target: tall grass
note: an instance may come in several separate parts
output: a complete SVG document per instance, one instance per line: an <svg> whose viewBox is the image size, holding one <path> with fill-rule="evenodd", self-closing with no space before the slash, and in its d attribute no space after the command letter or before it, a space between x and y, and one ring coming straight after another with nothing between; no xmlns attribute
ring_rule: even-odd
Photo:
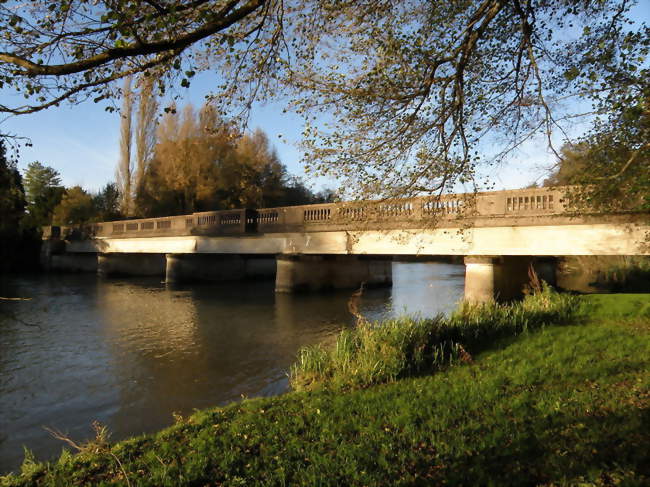
<svg viewBox="0 0 650 487"><path fill-rule="evenodd" d="M472 355L489 346L494 340L515 336L551 323L564 324L573 322L578 314L579 300L574 296L557 293L545 284L540 292L527 296L521 302L508 304L495 303L476 305L464 303L450 317L438 316L432 319L415 319L407 317L378 323L361 322L355 329L342 331L332 349L317 345L304 348L299 351L297 362L290 368L290 384L294 390L309 390L321 388L342 389L363 388L371 385L393 381L402 377L430 372L454 363L472 361Z"/></svg>

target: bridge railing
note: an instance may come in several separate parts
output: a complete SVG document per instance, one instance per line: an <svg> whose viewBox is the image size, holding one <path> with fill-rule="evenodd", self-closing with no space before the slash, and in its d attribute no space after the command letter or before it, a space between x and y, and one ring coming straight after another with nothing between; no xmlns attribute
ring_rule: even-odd
<svg viewBox="0 0 650 487"><path fill-rule="evenodd" d="M388 228L395 226L405 227L421 225L446 224L456 221L465 221L469 219L535 217L565 213L566 208L565 199L566 188L530 188L532 189L497 191L472 194L452 194L439 197L420 197L390 200L349 202L257 209L259 210L241 209L200 212L185 215L104 222L72 227L44 227L43 238L57 237L58 233L64 238L105 238L158 237L188 235L236 235L296 231L321 231L341 229Z"/></svg>

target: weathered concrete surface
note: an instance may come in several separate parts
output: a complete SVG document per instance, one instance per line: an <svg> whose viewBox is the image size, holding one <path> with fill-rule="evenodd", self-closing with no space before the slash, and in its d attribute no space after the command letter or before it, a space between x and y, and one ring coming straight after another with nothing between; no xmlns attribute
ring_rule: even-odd
<svg viewBox="0 0 650 487"><path fill-rule="evenodd" d="M501 279L500 258L492 256L474 256L465 258L465 264L466 268L465 277L465 287L464 296L466 301L479 303L493 301L498 290L498 284Z"/></svg>
<svg viewBox="0 0 650 487"><path fill-rule="evenodd" d="M269 257L247 256L245 259L245 271L246 279L263 280L275 278L276 274L277 266L276 258L273 256Z"/></svg>
<svg viewBox="0 0 650 487"><path fill-rule="evenodd" d="M500 191L372 201L357 201L285 207L212 211L181 215L123 221L101 222L73 227L60 227L58 234L67 240L96 237L121 239L142 237L254 235L278 233L351 232L385 230L416 230L435 227L456 230L462 228L503 227L631 222L647 219L647 215L624 213L606 215L587 212L574 213L570 201L572 187L555 187ZM44 235L56 238L56 228L44 228Z"/></svg>
<svg viewBox="0 0 650 487"><path fill-rule="evenodd" d="M275 257L251 257L239 255L217 254L166 254L166 282L171 283L198 281L232 281L248 279L270 279L275 277L276 267Z"/></svg>
<svg viewBox="0 0 650 487"><path fill-rule="evenodd" d="M65 242L57 239L53 239L51 240L43 240L41 245L40 254L40 263L43 269L48 270L52 270L52 256L64 253L66 249Z"/></svg>
<svg viewBox="0 0 650 487"><path fill-rule="evenodd" d="M69 242L67 251L72 252L135 253L211 253L234 254L307 254L410 255L520 255L554 256L567 255L650 255L650 247L646 239L650 226L630 223L590 224L471 228L462 231L447 229L402 230L355 232L280 233L231 237L209 237L193 236L104 239Z"/></svg>
<svg viewBox="0 0 650 487"><path fill-rule="evenodd" d="M165 259L165 255L153 253L149 254L140 254L102 253L97 255L97 274L103 277L114 276L151 276L153 275L164 276L166 263Z"/></svg>
<svg viewBox="0 0 650 487"><path fill-rule="evenodd" d="M65 254L54 254L50 256L48 270L60 272L97 272L98 264L97 254L81 253L67 253Z"/></svg>
<svg viewBox="0 0 650 487"><path fill-rule="evenodd" d="M358 288L362 282L369 286L383 286L392 284L392 261L361 258L357 256L329 255L325 256L305 255L282 255L277 257L276 292L289 293L304 291L315 291L331 289L351 289Z"/></svg>
<svg viewBox="0 0 650 487"><path fill-rule="evenodd" d="M531 276L530 272L531 268L537 274L538 278L550 284L555 284L555 259L541 259L530 256L467 256L465 260L466 269L465 280L465 300L472 302L506 301L520 298L526 293L526 288L530 286Z"/></svg>

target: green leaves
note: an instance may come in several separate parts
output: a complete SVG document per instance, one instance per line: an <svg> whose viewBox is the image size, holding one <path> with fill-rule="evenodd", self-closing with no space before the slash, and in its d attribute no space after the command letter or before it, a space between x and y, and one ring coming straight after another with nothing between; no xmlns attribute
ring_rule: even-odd
<svg viewBox="0 0 650 487"><path fill-rule="evenodd" d="M2 26L0 79L7 78L30 102L1 109L11 113L32 113L59 99L72 99L90 93L96 102L110 96L112 84L132 70L160 72L160 92L172 83L187 88L197 72L210 71L216 76L215 91L207 95L225 113L246 118L251 106L260 99L282 98L312 126L302 142L307 160L318 172L342 180L355 196L383 196L450 191L461 181L473 185L477 166L507 160L515 149L541 135L551 145L554 131L567 133L580 114L584 126L594 120L588 112L615 113L624 98L644 85L650 30L631 22L624 0L601 0L597 2L536 2L522 9L517 2L487 2L479 1L339 2L299 0L288 5L274 1L239 0L223 15L224 2L131 2L75 2L63 0L32 3L29 20L39 27L34 29L4 3L0 3ZM427 148L427 159L414 157L422 146Z"/></svg>
<svg viewBox="0 0 650 487"><path fill-rule="evenodd" d="M569 70L565 71L564 76L567 81L572 81L576 79L580 74L580 70L577 66L572 66Z"/></svg>

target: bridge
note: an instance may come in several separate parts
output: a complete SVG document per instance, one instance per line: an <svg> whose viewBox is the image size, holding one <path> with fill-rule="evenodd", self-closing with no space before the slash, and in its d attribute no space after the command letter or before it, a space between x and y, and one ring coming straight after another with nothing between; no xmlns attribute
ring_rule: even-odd
<svg viewBox="0 0 650 487"><path fill-rule="evenodd" d="M353 288L364 282L368 285L387 285L392 282L391 261L395 256L463 256L466 267L465 298L475 301L515 298L529 280L528 271L531 264L544 279L553 281L553 257L576 255L650 255L650 220L647 214L631 213L609 214L573 214L567 202L567 188L535 188L527 189L378 201L365 201L272 208L200 212L187 215L95 223L81 227L45 227L44 232L43 262L50 269L95 271L102 275L162 275L168 283L198 279L229 280L275 276L277 292L292 292L304 289Z"/></svg>

